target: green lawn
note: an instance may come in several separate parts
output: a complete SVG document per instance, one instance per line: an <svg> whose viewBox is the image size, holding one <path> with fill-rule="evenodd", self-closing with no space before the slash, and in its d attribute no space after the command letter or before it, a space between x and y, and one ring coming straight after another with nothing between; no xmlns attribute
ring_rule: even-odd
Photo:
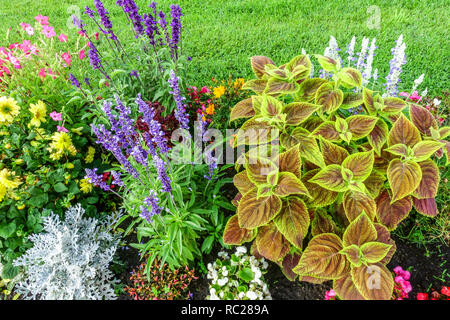
<svg viewBox="0 0 450 320"><path fill-rule="evenodd" d="M449 26L450 4L448 0L421 1L415 0L353 0L349 1L333 0L322 1L314 0L224 0L220 1L202 0L181 0L179 3L185 15L184 20L185 27L183 36L185 53L193 57L192 65L194 77L191 82L197 85L208 82L211 77L222 79L230 74L234 77L252 77L248 58L253 55L267 55L277 63L284 63L305 48L308 53L322 53L328 42L330 35L334 35L343 51L353 35L357 36L359 44L363 36L376 37L379 48L373 66L378 67L382 77L386 76L391 58L390 49L395 45L394 41L402 34L407 45L407 59L402 80L407 91L413 82L422 72L426 75L425 80L419 90L428 87L431 94L440 94L442 89L449 89L448 63L450 56L450 40L448 34ZM15 26L22 21L30 23L38 13L49 16L52 25L65 28L66 23L73 11L68 11L70 6L75 5L83 11L86 4L93 6L93 0L25 0L9 1L3 0L0 9L1 45L4 45L4 35L9 26ZM380 29L369 29L366 24L372 13L366 12L371 5L379 6L381 14ZM119 20L126 23L119 7L114 4L115 0L104 0L105 5L113 16L113 20L117 26ZM150 1L137 0L144 10ZM171 1L158 1L167 9Z"/></svg>

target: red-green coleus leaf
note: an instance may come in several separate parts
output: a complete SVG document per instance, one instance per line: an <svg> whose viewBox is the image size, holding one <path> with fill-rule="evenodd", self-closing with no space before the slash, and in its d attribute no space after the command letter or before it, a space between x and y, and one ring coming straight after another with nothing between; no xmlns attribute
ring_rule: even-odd
<svg viewBox="0 0 450 320"><path fill-rule="evenodd" d="M349 156L349 154L347 150L321 137L319 140L320 145L324 159L326 165L335 164L341 165L344 160Z"/></svg>
<svg viewBox="0 0 450 320"><path fill-rule="evenodd" d="M297 266L292 270L296 273L302 276L308 276L325 279L339 279L350 272L350 266L344 255L339 253L343 248L341 239L337 235L329 233L325 233L313 237L304 251Z"/></svg>
<svg viewBox="0 0 450 320"><path fill-rule="evenodd" d="M252 241L256 236L256 229L251 230L239 227L238 215L236 214L231 217L226 224L223 236L223 240L225 244L232 245L241 245L242 243Z"/></svg>
<svg viewBox="0 0 450 320"><path fill-rule="evenodd" d="M299 90L296 95L296 100L308 102L314 102L315 100L315 96L317 91L321 85L327 82L327 80L319 78L314 78L310 79L307 79L300 84L299 89Z"/></svg>
<svg viewBox="0 0 450 320"><path fill-rule="evenodd" d="M248 177L251 182L255 184L264 184L268 182L268 177L278 172L278 168L277 164L270 160L269 159L254 155L246 155L246 166Z"/></svg>
<svg viewBox="0 0 450 320"><path fill-rule="evenodd" d="M374 199L366 194L361 192L348 191L344 194L343 201L343 206L347 217L350 222L357 218L361 213L362 211L366 212L369 217L372 221L375 219L376 213L376 204Z"/></svg>
<svg viewBox="0 0 450 320"><path fill-rule="evenodd" d="M407 105L407 103L403 100L399 98L393 97L387 97L383 99L384 105L382 112L385 114L396 114L402 111Z"/></svg>
<svg viewBox="0 0 450 320"><path fill-rule="evenodd" d="M388 138L388 145L391 146L398 144L404 144L412 148L416 144L421 141L420 133L416 126L402 114L401 114L395 122L389 133Z"/></svg>
<svg viewBox="0 0 450 320"><path fill-rule="evenodd" d="M406 197L392 203L391 198L387 190L385 190L376 198L377 210L376 215L377 221L386 226L389 230L393 230L397 227L399 223L405 219L408 215L412 208L412 204L410 198Z"/></svg>
<svg viewBox="0 0 450 320"><path fill-rule="evenodd" d="M265 72L270 76L279 79L283 80L287 80L288 79L286 70L281 68L277 68L276 66L270 65L266 65L265 68Z"/></svg>
<svg viewBox="0 0 450 320"><path fill-rule="evenodd" d="M296 92L298 89L298 84L295 82L289 82L279 79L275 78L271 78L267 81L267 85L263 92L270 95L288 94L292 94Z"/></svg>
<svg viewBox="0 0 450 320"><path fill-rule="evenodd" d="M277 228L274 223L270 223L270 224L263 226L258 230L258 234L256 238L256 242L258 253L267 259L271 261L276 262L284 258L289 251L290 247L289 243L282 234Z"/></svg>
<svg viewBox="0 0 450 320"><path fill-rule="evenodd" d="M243 90L250 90L254 91L257 94L261 94L265 89L267 85L268 80L256 79L252 80L249 80L243 84L242 89Z"/></svg>
<svg viewBox="0 0 450 320"><path fill-rule="evenodd" d="M297 274L293 272L293 268L297 265L300 259L301 255L296 253L291 253L293 254L287 254L283 259L281 263L281 269L283 273L290 281L294 281L297 277L298 276Z"/></svg>
<svg viewBox="0 0 450 320"><path fill-rule="evenodd" d="M236 139L236 144L237 146L245 144L248 145L258 145L270 142L278 138L280 132L275 128L270 125L266 118L258 116L252 118L247 120L238 131Z"/></svg>
<svg viewBox="0 0 450 320"><path fill-rule="evenodd" d="M236 120L236 119L253 117L255 115L255 111L253 108L252 98L248 98L241 101L235 105L232 109L230 113L230 122Z"/></svg>
<svg viewBox="0 0 450 320"><path fill-rule="evenodd" d="M409 111L411 120L413 124L417 127L420 132L425 135L430 135L430 128L438 129L436 120L429 110L417 104L411 103Z"/></svg>
<svg viewBox="0 0 450 320"><path fill-rule="evenodd" d="M270 117L274 117L278 115L282 112L284 108L284 104L282 102L275 98L270 96L264 95L262 97L261 110L261 114L270 118Z"/></svg>
<svg viewBox="0 0 450 320"><path fill-rule="evenodd" d="M297 81L301 79L304 79L308 77L310 73L311 65L312 65L308 55L299 55L290 60L292 61L290 61L287 65L286 63L286 69L290 71L291 75L289 79Z"/></svg>
<svg viewBox="0 0 450 320"><path fill-rule="evenodd" d="M341 166L333 164L322 169L310 179L308 181L316 184L320 186L325 189L337 192L345 192L348 188L348 184L345 180L342 174Z"/></svg>
<svg viewBox="0 0 450 320"><path fill-rule="evenodd" d="M325 165L323 157L318 144L315 137L311 136L309 132L305 129L300 127L296 127L290 135L285 133L281 134L280 139L281 144L286 148L290 148L296 145L300 153L300 156L316 165L320 167L324 167Z"/></svg>
<svg viewBox="0 0 450 320"><path fill-rule="evenodd" d="M425 141L421 141L416 144L413 148L414 156L414 160L418 162L426 160L432 156L433 154L444 146L444 144L440 142L431 140L427 140Z"/></svg>
<svg viewBox="0 0 450 320"><path fill-rule="evenodd" d="M374 225L372 221L365 212L362 212L357 218L352 221L346 229L343 235L343 240L344 248L353 244L359 247L363 244L369 242L376 241L377 237L377 233Z"/></svg>
<svg viewBox="0 0 450 320"><path fill-rule="evenodd" d="M369 242L365 243L360 247L362 255L364 262L372 264L372 263L376 263L381 261L381 260L385 258L385 257L391 249L392 245L383 243L382 242L372 241L374 242Z"/></svg>
<svg viewBox="0 0 450 320"><path fill-rule="evenodd" d="M316 211L315 211L313 219L311 223L311 234L313 237L317 235L325 233L329 233L340 234L340 231L337 226L332 217L326 212L322 210L318 210Z"/></svg>
<svg viewBox="0 0 450 320"><path fill-rule="evenodd" d="M351 246L344 247L340 252L340 253L345 255L348 261L351 263L352 267L357 267L361 266L362 262L361 255L362 257L361 252L359 247L355 245L349 245Z"/></svg>
<svg viewBox="0 0 450 320"><path fill-rule="evenodd" d="M359 292L357 288L354 284L350 273L339 279L333 281L333 288L337 295L337 296L343 300L365 300L364 298Z"/></svg>
<svg viewBox="0 0 450 320"><path fill-rule="evenodd" d="M393 194L391 201L391 203L401 199L411 194L415 190L416 190L420 183L422 178L422 174L420 166L416 163L412 161L407 161L403 162L399 159L394 159L390 161L387 171L387 177L391 187Z"/></svg>
<svg viewBox="0 0 450 320"><path fill-rule="evenodd" d="M238 207L239 202L242 198L242 194L239 192L238 192L231 202L232 202L232 204L236 207Z"/></svg>
<svg viewBox="0 0 450 320"><path fill-rule="evenodd" d="M280 212L282 205L281 199L275 195L257 198L257 189L254 188L243 196L238 205L237 213L239 218L239 225L241 228L252 229L265 225L268 223Z"/></svg>
<svg viewBox="0 0 450 320"><path fill-rule="evenodd" d="M310 171L309 171L303 176L302 180L305 186L309 192L311 198L307 200L308 202L308 206L315 207L324 207L329 205L335 202L338 196L337 192L333 191L323 188L318 184L309 182L312 177L320 171L320 169L315 169Z"/></svg>
<svg viewBox="0 0 450 320"><path fill-rule="evenodd" d="M377 242L380 242L391 246L390 249L386 255L380 262L380 263L385 265L390 262L390 261L396 250L396 246L395 241L391 239L390 233L386 226L381 225L383 224L375 223L374 225L376 229L377 233Z"/></svg>
<svg viewBox="0 0 450 320"><path fill-rule="evenodd" d="M316 54L315 56L322 68L326 71L335 73L336 72L341 69L341 66L339 61L326 56L324 56Z"/></svg>
<svg viewBox="0 0 450 320"><path fill-rule="evenodd" d="M393 154L394 155L402 157L407 157L409 154L411 149L407 146L403 144L398 144L391 146L384 151L386 151Z"/></svg>
<svg viewBox="0 0 450 320"><path fill-rule="evenodd" d="M379 194L383 186L386 179L386 177L381 173L376 170L373 170L369 176L364 182L365 185L369 195L373 197L371 198L376 198Z"/></svg>
<svg viewBox="0 0 450 320"><path fill-rule="evenodd" d="M304 121L317 110L320 106L305 102L294 102L289 104L285 107L284 112L287 116L286 117L286 124L294 126L298 125Z"/></svg>
<svg viewBox="0 0 450 320"><path fill-rule="evenodd" d="M433 217L435 217L438 213L437 206L436 202L434 198L420 199L414 198L413 196L413 200L414 206L418 212L426 216Z"/></svg>
<svg viewBox="0 0 450 320"><path fill-rule="evenodd" d="M302 164L300 155L299 151L297 147L293 147L279 155L279 171L282 172L290 172L300 178L301 176L301 166Z"/></svg>
<svg viewBox="0 0 450 320"><path fill-rule="evenodd" d="M362 91L363 99L363 103L366 110L368 114L372 115L377 113L377 109L376 109L374 104L375 104L373 93L375 92L371 90L364 87L363 88L363 93Z"/></svg>
<svg viewBox="0 0 450 320"><path fill-rule="evenodd" d="M387 124L381 119L379 119L376 123L372 131L371 131L367 137L369 143L378 155L382 154L381 153L381 150L384 144L386 143L389 131L388 128Z"/></svg>
<svg viewBox="0 0 450 320"><path fill-rule="evenodd" d="M241 194L245 194L246 193L255 187L254 183L252 183L248 177L246 169L236 174L233 178L233 182L234 184Z"/></svg>
<svg viewBox="0 0 450 320"><path fill-rule="evenodd" d="M330 114L334 112L339 108L343 101L344 93L339 89L335 89L332 83L324 83L319 88L316 93L315 100L315 104L322 106L321 111Z"/></svg>
<svg viewBox="0 0 450 320"><path fill-rule="evenodd" d="M369 150L371 151L355 153L349 156L343 161L342 166L343 167L352 171L353 175L353 180L361 182L368 178L373 169L374 159L374 154L373 150Z"/></svg>
<svg viewBox="0 0 450 320"><path fill-rule="evenodd" d="M431 160L425 160L425 161L418 163L421 169L422 174L422 178L417 188L413 194L415 198L421 199L432 198L436 197L439 185L440 177L439 169L435 163Z"/></svg>
<svg viewBox="0 0 450 320"><path fill-rule="evenodd" d="M278 177L278 181L276 186L273 190L275 194L281 197L285 197L292 194L309 195L307 188L306 188L299 178L296 177L293 173L289 172L281 172Z"/></svg>
<svg viewBox="0 0 450 320"><path fill-rule="evenodd" d="M288 201L284 202L281 210L279 214L275 217L274 222L278 229L289 242L297 248L302 249L302 242L306 235L308 231L310 220L307 208L304 202L300 198L296 197L288 198Z"/></svg>
<svg viewBox="0 0 450 320"><path fill-rule="evenodd" d="M330 121L325 121L314 130L311 134L311 135L316 136L320 136L329 141L336 142L340 142L341 140L338 130L337 130L334 122Z"/></svg>
<svg viewBox="0 0 450 320"><path fill-rule="evenodd" d="M392 298L394 283L392 273L383 265L377 262L376 264L364 265L357 267L351 269L352 280L358 291L366 300L389 300Z"/></svg>
<svg viewBox="0 0 450 320"><path fill-rule="evenodd" d="M352 140L358 140L363 138L370 134L374 128L379 118L373 116L361 115L354 115L347 118L346 120L348 124L348 131L352 133Z"/></svg>
<svg viewBox="0 0 450 320"><path fill-rule="evenodd" d="M260 80L265 73L265 65L270 64L275 65L275 64L270 58L263 56L255 56L251 57L251 66L253 71Z"/></svg>
<svg viewBox="0 0 450 320"><path fill-rule="evenodd" d="M355 108L363 104L363 97L362 93L358 93L346 92L344 95L343 104L342 102L341 108L346 109Z"/></svg>
<svg viewBox="0 0 450 320"><path fill-rule="evenodd" d="M357 87L357 88L361 87L362 79L362 77L360 71L354 68L348 67L344 68L342 68L338 73L338 78L341 82L343 86L349 89Z"/></svg>

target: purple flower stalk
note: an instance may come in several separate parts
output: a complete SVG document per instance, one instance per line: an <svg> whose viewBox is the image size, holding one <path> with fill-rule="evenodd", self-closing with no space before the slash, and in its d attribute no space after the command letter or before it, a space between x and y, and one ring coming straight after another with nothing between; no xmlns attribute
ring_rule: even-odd
<svg viewBox="0 0 450 320"><path fill-rule="evenodd" d="M103 179L102 175L98 175L96 172L97 172L98 168L89 169L87 167L85 170L86 174L85 179L88 179L92 185L100 187L102 190L106 191L110 191L111 189L109 185L107 183L103 181Z"/></svg>
<svg viewBox="0 0 450 320"><path fill-rule="evenodd" d="M151 14L144 14L143 19L146 28L145 32L149 39L150 44L154 47L155 47L156 43L156 36L159 35L158 26L158 25L154 18Z"/></svg>
<svg viewBox="0 0 450 320"><path fill-rule="evenodd" d="M161 213L161 209L158 204L159 200L154 190L151 190L149 196L144 199L144 201L145 207L144 205L140 206L141 214L139 215L149 223L151 223L152 219L152 218L155 214L159 214ZM151 212L147 209L151 207Z"/></svg>
<svg viewBox="0 0 450 320"><path fill-rule="evenodd" d="M109 34L111 39L113 40L117 40L117 38L112 29L113 26L111 21L109 17L109 13L105 8L101 0L94 0L94 4L97 10L97 12L100 18L101 23L104 27L106 30L99 29L104 33Z"/></svg>
<svg viewBox="0 0 450 320"><path fill-rule="evenodd" d="M181 8L177 5L173 5L173 3L170 7L171 11L171 15L172 19L171 23L172 33L172 37L170 43L171 50L172 56L173 57L177 58L178 56L177 49L178 51L178 44L180 40L181 36L181 31L182 27L181 22L181 16L184 16L181 11Z"/></svg>
<svg viewBox="0 0 450 320"><path fill-rule="evenodd" d="M69 80L71 83L71 85L76 87L79 88L81 87L81 84L80 83L74 75L70 73L69 76Z"/></svg>
<svg viewBox="0 0 450 320"><path fill-rule="evenodd" d="M180 91L179 84L179 77L176 76L175 72L171 69L169 83L172 90L170 93L172 94L176 103L175 117L178 121L180 124L180 128L188 130L189 128L189 115L186 113L185 106L182 101L186 98L182 96Z"/></svg>
<svg viewBox="0 0 450 320"><path fill-rule="evenodd" d="M131 22L133 26L136 33L136 38L143 34L144 32L144 28L142 24L142 17L138 14L139 9L134 0L120 0L115 3L122 7L125 14L127 15Z"/></svg>

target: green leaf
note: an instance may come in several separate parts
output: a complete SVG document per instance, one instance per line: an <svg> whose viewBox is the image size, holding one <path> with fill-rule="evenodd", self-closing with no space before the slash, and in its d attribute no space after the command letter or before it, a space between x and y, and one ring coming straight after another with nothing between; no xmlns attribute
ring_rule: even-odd
<svg viewBox="0 0 450 320"><path fill-rule="evenodd" d="M238 275L240 279L248 283L249 282L254 279L254 274L250 268L246 267L239 271Z"/></svg>
<svg viewBox="0 0 450 320"><path fill-rule="evenodd" d="M58 183L54 185L54 190L59 193L63 192L68 190L68 189L62 182L58 182Z"/></svg>

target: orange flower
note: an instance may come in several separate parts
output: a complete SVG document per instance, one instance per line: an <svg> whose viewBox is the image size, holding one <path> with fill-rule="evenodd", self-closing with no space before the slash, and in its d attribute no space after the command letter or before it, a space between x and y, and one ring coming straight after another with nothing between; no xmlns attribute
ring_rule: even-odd
<svg viewBox="0 0 450 320"><path fill-rule="evenodd" d="M234 87L237 88L241 88L244 83L244 79L242 78L238 78L234 83Z"/></svg>
<svg viewBox="0 0 450 320"><path fill-rule="evenodd" d="M213 94L214 92L215 97L219 99L225 92L225 90L226 90L224 86L220 86L218 87L217 87L213 89Z"/></svg>
<svg viewBox="0 0 450 320"><path fill-rule="evenodd" d="M214 113L215 108L214 104L209 104L205 111L207 111L205 112L209 115L213 115Z"/></svg>

